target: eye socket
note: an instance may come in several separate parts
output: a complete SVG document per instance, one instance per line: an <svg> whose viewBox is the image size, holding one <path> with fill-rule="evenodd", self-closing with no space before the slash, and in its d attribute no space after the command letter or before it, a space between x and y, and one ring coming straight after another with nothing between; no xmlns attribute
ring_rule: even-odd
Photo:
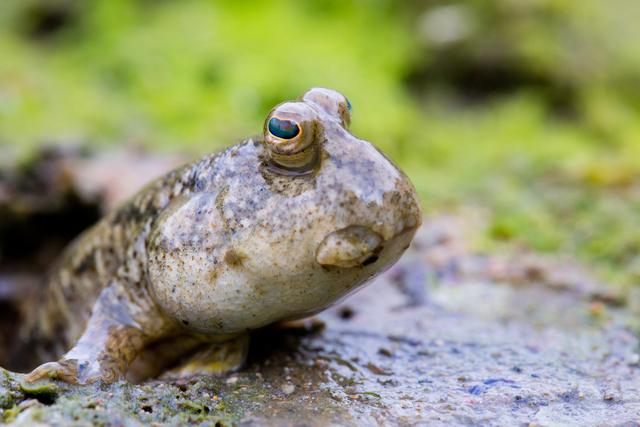
<svg viewBox="0 0 640 427"><path fill-rule="evenodd" d="M273 135L278 138L285 139L291 139L296 137L300 132L300 127L296 121L280 119L276 117L272 117L268 123L268 131Z"/></svg>

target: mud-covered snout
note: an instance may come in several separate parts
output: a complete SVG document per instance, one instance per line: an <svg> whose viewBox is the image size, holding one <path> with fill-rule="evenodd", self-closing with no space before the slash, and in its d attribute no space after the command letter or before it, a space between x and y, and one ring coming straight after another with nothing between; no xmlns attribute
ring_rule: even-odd
<svg viewBox="0 0 640 427"><path fill-rule="evenodd" d="M344 184L348 179L351 186L344 193L344 200L333 204L339 206L335 217L341 218L344 225L325 235L316 248L316 262L325 267L329 266L347 268L370 266L382 269L396 261L409 246L421 221L421 208L414 188L406 176L399 171L392 163L382 156L370 156L375 167L359 170L360 159L353 162L356 173L352 173L340 182Z"/></svg>

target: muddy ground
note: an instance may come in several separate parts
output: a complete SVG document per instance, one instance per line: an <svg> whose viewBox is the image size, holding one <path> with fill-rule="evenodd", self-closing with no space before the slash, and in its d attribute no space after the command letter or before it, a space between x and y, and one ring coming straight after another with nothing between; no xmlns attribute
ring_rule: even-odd
<svg viewBox="0 0 640 427"><path fill-rule="evenodd" d="M429 217L409 252L399 263L372 284L312 320L293 328L264 330L255 334L247 368L226 378L196 378L186 381L152 381L138 386L125 383L76 387L55 383L26 386L19 375L3 370L0 381L0 420L17 425L179 425L187 422L206 425L442 425L640 425L640 305L638 296L598 282L586 269L567 258L543 256L520 250L507 254L480 254L473 250L474 235L485 226L481 217L472 211ZM182 159L150 157L133 151L97 156L79 151L50 150L34 161L0 174L0 349L8 349L15 341L15 325L30 295L38 291L39 278L64 243L107 210L112 208L150 176L156 175Z"/></svg>

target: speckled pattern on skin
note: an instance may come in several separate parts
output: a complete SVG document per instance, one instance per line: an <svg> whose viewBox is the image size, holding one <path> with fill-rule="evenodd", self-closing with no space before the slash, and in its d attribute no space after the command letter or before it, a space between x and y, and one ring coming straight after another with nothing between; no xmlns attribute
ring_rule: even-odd
<svg viewBox="0 0 640 427"><path fill-rule="evenodd" d="M320 311L351 292L394 263L408 247L422 216L415 191L407 177L370 143L355 137L346 129L351 120L346 98L333 90L316 88L307 92L299 101L280 104L268 115L263 138L253 138L165 175L142 190L129 202L86 232L63 254L38 307L24 329L24 338L36 346L40 360L63 355L59 362L50 362L35 369L27 378L31 381L50 376L71 382L88 383L100 380L111 382L127 374L129 367L150 359L163 360L163 343L170 342L174 350L172 362L194 350L194 343L241 348L225 360L214 361L220 373L239 367L247 332L279 321L301 318ZM297 135L286 140L271 133L267 125L273 117L297 127ZM188 344L180 355L181 340ZM211 363L201 371L211 372Z"/></svg>

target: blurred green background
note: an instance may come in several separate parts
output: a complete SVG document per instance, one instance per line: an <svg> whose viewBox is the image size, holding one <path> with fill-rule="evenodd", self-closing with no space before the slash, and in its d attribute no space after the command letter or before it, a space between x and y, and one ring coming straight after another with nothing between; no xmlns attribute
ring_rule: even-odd
<svg viewBox="0 0 640 427"><path fill-rule="evenodd" d="M344 92L354 105L353 132L377 144L404 168L419 190L427 214L462 210L489 218L490 227L477 244L482 250L527 250L575 255L591 265L606 280L627 286L640 280L640 2L629 0L472 0L444 1L338 0L213 1L125 0L1 0L0 13L0 156L25 156L42 143L80 143L100 146L140 144L155 150L179 150L195 154L212 151L260 131L265 114L279 101L296 97L311 86L327 86Z"/></svg>

